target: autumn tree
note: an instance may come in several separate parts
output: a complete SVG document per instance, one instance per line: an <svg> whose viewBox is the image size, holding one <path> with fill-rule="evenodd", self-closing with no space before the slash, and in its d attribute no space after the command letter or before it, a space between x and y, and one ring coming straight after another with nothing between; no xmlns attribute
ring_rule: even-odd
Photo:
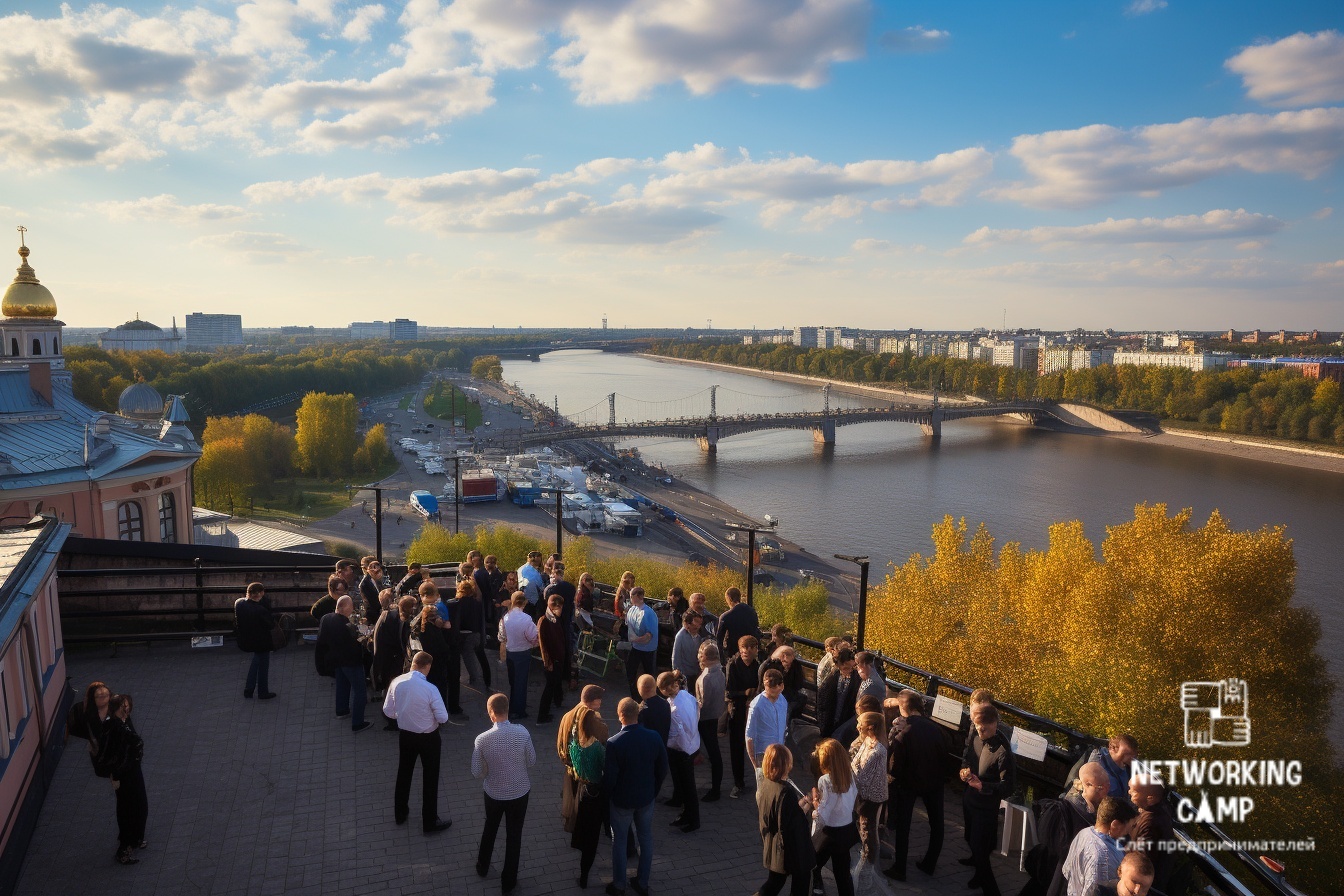
<svg viewBox="0 0 1344 896"><path fill-rule="evenodd" d="M500 358L496 355L484 355L474 359L471 366L471 376L481 379L490 379L498 381L502 380L502 364Z"/></svg>
<svg viewBox="0 0 1344 896"><path fill-rule="evenodd" d="M203 446L202 455L193 468L193 476L197 500L206 506L214 509L231 511L243 503L252 484L250 476L251 463L246 446L241 438L228 437L217 439Z"/></svg>
<svg viewBox="0 0 1344 896"><path fill-rule="evenodd" d="M1184 742L1180 697L1182 682L1243 678L1253 695L1256 755L1301 760L1305 765L1302 791L1256 792L1256 811L1235 835L1339 840L1341 824L1333 811L1341 778L1326 734L1334 687L1317 650L1321 628L1314 612L1293 604L1295 569L1291 542L1281 526L1238 533L1216 512L1201 526L1193 525L1190 509L1170 516L1161 504L1137 506L1133 521L1109 527L1098 552L1078 521L1052 525L1046 550L1030 551L1010 542L998 549L984 525L973 532L950 516L933 528L934 555L914 555L870 595L868 645L904 662L972 686L988 686L1001 699L1093 734L1134 733L1145 757L1197 758Z"/></svg>
<svg viewBox="0 0 1344 896"><path fill-rule="evenodd" d="M388 442L385 425L380 423L369 429L362 444L356 451L353 458L354 466L357 472L373 474L383 469L392 460L392 452Z"/></svg>
<svg viewBox="0 0 1344 896"><path fill-rule="evenodd" d="M335 395L319 392L309 392L304 398L297 412L296 465L305 473L320 478L332 478L345 475L350 472L356 447L356 427L358 414L354 396L348 393Z"/></svg>

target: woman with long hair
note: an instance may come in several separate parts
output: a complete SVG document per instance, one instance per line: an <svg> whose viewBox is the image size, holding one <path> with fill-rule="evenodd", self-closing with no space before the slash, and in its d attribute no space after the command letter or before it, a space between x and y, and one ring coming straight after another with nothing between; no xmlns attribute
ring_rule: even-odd
<svg viewBox="0 0 1344 896"><path fill-rule="evenodd" d="M812 872L815 865L815 854L809 830L809 817L813 807L810 800L800 793L789 777L792 767L792 754L783 744L772 744L766 749L761 765L763 776L757 790L759 825L763 843L762 862L768 873L767 880L758 889L759 896L778 896L782 891L786 880L791 879L790 896L807 896Z"/></svg>
<svg viewBox="0 0 1344 896"><path fill-rule="evenodd" d="M635 586L635 574L628 570L622 573L613 601L613 611L616 616L623 616L631 607L630 592Z"/></svg>
<svg viewBox="0 0 1344 896"><path fill-rule="evenodd" d="M603 782L605 758L605 744L599 739L600 717L597 712L580 703L577 709L573 733L570 737L568 747L570 762L578 782L577 805L570 847L581 851L579 887L586 888L602 834L608 818L608 801Z"/></svg>
<svg viewBox="0 0 1344 896"><path fill-rule="evenodd" d="M886 748L884 742L884 716L879 712L863 712L858 719L858 737L850 749L851 763L857 787L856 809L859 822L858 826L863 846L862 861L871 868L879 858L878 828L879 818L888 796Z"/></svg>
<svg viewBox="0 0 1344 896"><path fill-rule="evenodd" d="M482 684L487 693L491 690L492 674L485 652L485 632L487 625L486 610L474 578L468 578L458 583L456 592L457 600L456 610L458 623L457 635L461 653L467 667L470 685Z"/></svg>
<svg viewBox="0 0 1344 896"><path fill-rule="evenodd" d="M818 743L814 754L822 773L810 795L814 805L813 842L816 853L816 866L812 873L812 890L815 895L825 893L820 870L829 860L836 881L838 896L853 896L854 888L849 861L851 848L860 840L854 817L854 808L857 792L847 750L836 740L828 737Z"/></svg>
<svg viewBox="0 0 1344 896"><path fill-rule="evenodd" d="M121 694L111 697L109 703L110 714L101 765L109 771L116 798L116 813L118 825L118 848L116 859L120 864L131 865L140 861L132 855L134 850L148 848L144 837L148 811L147 796L141 767L144 754L144 742L135 729L130 719L133 702L130 695Z"/></svg>
<svg viewBox="0 0 1344 896"><path fill-rule="evenodd" d="M94 681L87 686L83 701L72 705L67 721L67 734L87 740L91 763L97 768L99 755L105 742L106 724L110 714L109 706L112 695L110 688L102 681Z"/></svg>

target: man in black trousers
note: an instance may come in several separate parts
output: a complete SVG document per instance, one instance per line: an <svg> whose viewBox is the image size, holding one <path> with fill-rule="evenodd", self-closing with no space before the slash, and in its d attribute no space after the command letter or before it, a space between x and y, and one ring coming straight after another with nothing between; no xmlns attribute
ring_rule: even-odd
<svg viewBox="0 0 1344 896"><path fill-rule="evenodd" d="M388 687L383 709L385 716L398 722L400 752L394 796L394 814L397 825L405 823L409 815L409 795L415 763L419 759L422 770L422 825L425 834L433 834L451 827L451 820L441 820L438 815L438 790L441 750L440 725L448 721L448 713L437 687L428 682L426 675L431 668L432 658L426 651L420 651L412 658L412 670L394 680Z"/></svg>
<svg viewBox="0 0 1344 896"><path fill-rule="evenodd" d="M944 839L944 765L947 752L943 733L937 724L923 715L923 698L916 690L904 689L896 697L901 716L893 723L888 744L889 769L891 777L888 824L894 829L894 862L883 874L894 880L904 881L913 811L916 800L922 800L930 823L930 837L926 854L916 865L924 874L933 875Z"/></svg>

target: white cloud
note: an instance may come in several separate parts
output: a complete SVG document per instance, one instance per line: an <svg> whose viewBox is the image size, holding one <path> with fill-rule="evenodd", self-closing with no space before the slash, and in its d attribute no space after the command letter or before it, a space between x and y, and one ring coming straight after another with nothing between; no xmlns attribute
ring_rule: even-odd
<svg viewBox="0 0 1344 896"><path fill-rule="evenodd" d="M90 207L114 221L161 221L182 224L192 224L211 221L248 218L250 214L244 208L228 205L209 204L185 205L179 202L175 196L170 194L161 194L156 196L127 201L113 201L94 203Z"/></svg>
<svg viewBox="0 0 1344 896"><path fill-rule="evenodd" d="M402 67L381 72L369 80L350 79L339 81L293 81L268 88L258 96L254 114L297 129L297 146L315 149L329 149L342 144L361 145L376 143L402 145L409 137L462 116L477 113L492 105L491 79L466 68L418 73Z"/></svg>
<svg viewBox="0 0 1344 896"><path fill-rule="evenodd" d="M224 16L202 8L166 8L152 15L101 3L79 10L66 5L51 19L16 13L0 19L0 165L47 168L85 164L115 166L180 148L201 149L224 140L255 154L289 151L328 151L344 145L394 147L441 140L437 128L492 106L495 71L550 64L586 103L631 101L661 86L679 84L700 95L732 83L816 86L824 81L832 64L863 55L872 0L718 0L714 3L658 0L408 0L393 24L374 28L389 17L386 5L328 0L245 0L221 6ZM373 42L376 31L391 41L352 64L349 44Z"/></svg>
<svg viewBox="0 0 1344 896"><path fill-rule="evenodd" d="M1267 115L1247 114L1187 119L1181 122L1124 129L1101 125L1015 137L1010 151L1032 179L987 191L987 196L1043 207L1083 207L1129 193L1150 194L1232 172L1292 174L1310 179L1323 175L1344 153L1344 108L1319 108Z"/></svg>
<svg viewBox="0 0 1344 896"><path fill-rule="evenodd" d="M890 255L897 256L905 254L905 248L889 240L873 238L861 238L853 242L851 249L857 253L869 255Z"/></svg>
<svg viewBox="0 0 1344 896"><path fill-rule="evenodd" d="M794 220L806 229L822 229L839 221L857 218L867 207L888 211L912 205L956 203L991 168L990 154L979 148L944 154L927 161L866 160L839 166L804 157L754 162L744 150L732 155L709 142L656 159L598 158L547 176L535 168L461 170L424 177L390 177L375 173L346 178L319 176L300 181L257 182L243 191L251 203L261 204L334 198L357 206L385 200L397 211L390 221L440 233L530 232L547 239L604 243L668 244L683 240L718 225L734 206L744 206L767 227L784 227Z"/></svg>
<svg viewBox="0 0 1344 896"><path fill-rule="evenodd" d="M1131 16L1137 16L1146 15L1164 9L1168 6L1167 0L1134 0L1125 8L1125 14Z"/></svg>
<svg viewBox="0 0 1344 896"><path fill-rule="evenodd" d="M199 237L190 244L194 247L223 251L227 253L240 255L252 263L267 264L294 261L317 254L317 250L305 246L287 235L279 233L244 231L232 231L227 233Z"/></svg>
<svg viewBox="0 0 1344 896"><path fill-rule="evenodd" d="M570 40L551 56L557 72L574 88L581 103L627 102L643 98L658 86L679 83L695 94L709 94L732 82L814 88L825 82L830 65L862 56L871 10L867 0L721 0L689 3L684 0L645 0L630 2L574 2L561 30Z"/></svg>
<svg viewBox="0 0 1344 896"><path fill-rule="evenodd" d="M350 41L362 43L371 40L373 26L385 18L386 10L382 5L367 5L358 8L342 30L341 36Z"/></svg>
<svg viewBox="0 0 1344 896"><path fill-rule="evenodd" d="M1251 236L1263 236L1279 232L1284 222L1274 217L1240 210L1211 210L1203 215L1188 215L1163 218L1146 218L1108 219L1098 223L1076 226L1045 226L1028 229L994 229L983 227L964 238L963 242L969 245L985 246L1010 243L1057 244L1069 243L1134 244L1195 242L1224 239L1244 239Z"/></svg>
<svg viewBox="0 0 1344 896"><path fill-rule="evenodd" d="M1319 209L1310 216L1316 220L1324 220L1329 218L1333 213L1333 207L1326 206Z"/></svg>
<svg viewBox="0 0 1344 896"><path fill-rule="evenodd" d="M1272 43L1248 47L1226 61L1225 68L1241 76L1249 97L1266 105L1280 107L1296 107L1344 102L1344 35L1334 29L1313 34L1299 33Z"/></svg>
<svg viewBox="0 0 1344 896"><path fill-rule="evenodd" d="M880 46L892 52L907 53L931 52L945 48L951 37L949 31L926 28L922 26L913 26L884 33L879 39Z"/></svg>

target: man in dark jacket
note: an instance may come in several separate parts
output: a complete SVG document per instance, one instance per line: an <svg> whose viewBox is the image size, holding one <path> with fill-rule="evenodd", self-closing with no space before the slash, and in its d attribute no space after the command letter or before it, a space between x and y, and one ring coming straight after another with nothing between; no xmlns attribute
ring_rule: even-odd
<svg viewBox="0 0 1344 896"><path fill-rule="evenodd" d="M930 823L929 845L923 859L915 864L924 874L933 875L941 849L944 835L944 767L947 750L944 735L938 725L923 715L923 696L911 689L904 689L896 696L901 715L893 724L888 744L889 769L892 778L889 822L895 832L893 865L883 873L894 880L904 881L913 811L916 800L922 800Z"/></svg>
<svg viewBox="0 0 1344 896"><path fill-rule="evenodd" d="M651 675L642 675L637 681L637 688L642 702L639 706L637 722L643 726L657 733L665 748L670 738L671 722L671 708L667 700L658 692L656 679Z"/></svg>
<svg viewBox="0 0 1344 896"><path fill-rule="evenodd" d="M731 586L725 593L725 600L729 609L718 619L717 636L722 661L726 664L738 651L740 638L749 635L759 640L761 636L758 616L754 608L742 601L740 589Z"/></svg>
<svg viewBox="0 0 1344 896"><path fill-rule="evenodd" d="M1175 859L1177 855L1174 823L1171 810L1166 798L1166 786L1147 775L1136 775L1129 784L1130 799L1140 811L1132 838L1132 849L1143 852L1151 860L1154 877L1151 886L1164 891L1169 888Z"/></svg>
<svg viewBox="0 0 1344 896"><path fill-rule="evenodd" d="M817 714L820 738L830 738L839 726L855 715L855 705L860 684L853 651L846 647L839 650L834 657L835 669L820 685L817 692Z"/></svg>
<svg viewBox="0 0 1344 896"><path fill-rule="evenodd" d="M364 652L355 624L351 620L354 610L353 599L347 594L338 599L335 611L324 616L319 625L317 646L324 649L328 660L335 669L336 685L336 717L341 718L352 715L352 730L357 733L372 726L364 718L367 696L365 681Z"/></svg>
<svg viewBox="0 0 1344 896"><path fill-rule="evenodd" d="M1023 864L1032 878L1018 896L1066 896L1068 884L1062 873L1063 861L1077 832L1095 825L1097 807L1108 794L1110 782L1107 772L1099 763L1090 762L1080 766L1074 786L1057 800L1047 798L1037 799L1032 807L1035 816L1038 842L1027 854Z"/></svg>
<svg viewBox="0 0 1344 896"><path fill-rule="evenodd" d="M997 841L999 802L1010 797L1015 789L1015 757L1007 740L998 730L999 713L992 703L978 706L972 716L973 730L966 745L960 776L967 786L963 794L963 815L975 873L967 886L982 888L987 896L1001 896L990 862L990 855Z"/></svg>
<svg viewBox="0 0 1344 896"><path fill-rule="evenodd" d="M639 723L639 704L628 697L619 702L617 714L623 728L608 740L606 748L604 782L610 804L609 817L612 833L612 854L613 882L606 887L607 896L621 896L626 890L627 860L627 840L632 824L636 832L640 853L637 877L629 879L629 885L641 896L647 896L653 857L652 823L654 803L668 771L667 753L663 740L655 733Z"/></svg>
<svg viewBox="0 0 1344 896"><path fill-rule="evenodd" d="M241 650L252 653L252 659L246 679L243 697L252 698L259 688L257 697L264 701L278 696L268 688L269 656L274 647L272 632L274 623L264 587L259 581L247 585L246 596L237 600L234 606L238 645Z"/></svg>

